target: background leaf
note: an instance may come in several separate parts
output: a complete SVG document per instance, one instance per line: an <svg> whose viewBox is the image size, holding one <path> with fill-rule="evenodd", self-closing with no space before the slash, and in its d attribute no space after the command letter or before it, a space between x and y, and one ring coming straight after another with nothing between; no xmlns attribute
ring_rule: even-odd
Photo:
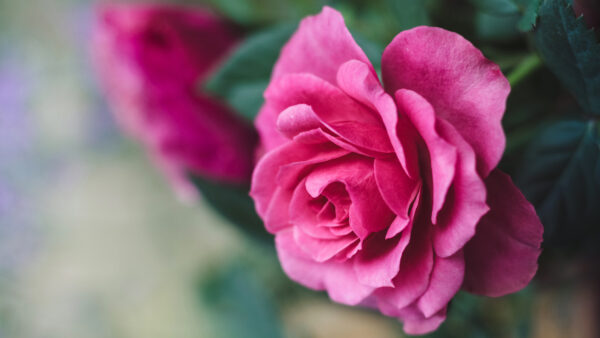
<svg viewBox="0 0 600 338"><path fill-rule="evenodd" d="M249 195L249 187L243 186L236 186L217 182L205 179L191 174L190 179L201 193L201 195L211 206L228 220L233 223L246 233L257 239L266 243L272 243L274 238L266 231L260 218L256 213L253 202Z"/></svg>
<svg viewBox="0 0 600 338"><path fill-rule="evenodd" d="M569 91L573 94L584 111L593 114L600 115L600 47L593 32L587 29L582 17L576 18L573 9L566 0L546 0L542 5L539 12L540 19L535 32L535 42L543 58L548 66L555 74Z"/></svg>
<svg viewBox="0 0 600 338"><path fill-rule="evenodd" d="M522 167L518 181L524 193L535 206L545 228L545 238L552 243L563 244L570 246L587 240L600 229L600 183L595 177L594 171L600 158L600 140L598 136L598 122L564 121L555 124L543 132L537 140L533 142L525 157L526 161Z"/></svg>
<svg viewBox="0 0 600 338"><path fill-rule="evenodd" d="M199 285L199 298L203 306L209 309L212 321L215 325L215 337L229 338L234 337L261 338L270 337L274 338L283 337L279 319L276 313L275 308L270 298L270 293L255 275L246 267L240 264L235 264L220 269L206 279L202 280Z"/></svg>
<svg viewBox="0 0 600 338"><path fill-rule="evenodd" d="M284 25L276 26L251 36L240 45L223 65L209 80L206 85L206 89L224 100L243 116L252 122L263 102L262 93L268 84L272 68L279 56L280 50L290 37L296 28L296 24L286 24Z"/></svg>

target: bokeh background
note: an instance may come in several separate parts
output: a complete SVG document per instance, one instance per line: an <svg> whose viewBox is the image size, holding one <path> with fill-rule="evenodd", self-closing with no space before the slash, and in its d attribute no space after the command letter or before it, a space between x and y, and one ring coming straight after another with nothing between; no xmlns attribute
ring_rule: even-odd
<svg viewBox="0 0 600 338"><path fill-rule="evenodd" d="M157 169L153 167L141 147L120 133L96 83L88 52L94 2L90 0L0 0L0 337L44 338L173 337L402 337L400 324L373 312L332 304L325 295L294 286L282 273L271 248L250 240L202 202L187 204L180 202ZM594 337L598 319L597 288L586 280L565 278L547 288L536 283L516 295L497 299L484 299L460 293L449 318L437 337ZM287 7L284 1L253 1L256 7L242 8L234 1L213 1L243 22L249 12L266 22L293 20L317 12L324 1L295 1ZM337 6L352 15L351 5L340 2ZM362 31L377 37L377 26ZM564 275L578 268L565 263ZM355 28L360 32L362 21L356 20ZM386 39L397 33L386 31Z"/></svg>

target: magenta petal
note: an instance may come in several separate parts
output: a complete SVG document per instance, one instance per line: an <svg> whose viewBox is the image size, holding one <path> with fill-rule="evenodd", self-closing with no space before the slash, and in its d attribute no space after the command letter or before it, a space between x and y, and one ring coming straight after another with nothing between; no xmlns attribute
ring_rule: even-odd
<svg viewBox="0 0 600 338"><path fill-rule="evenodd" d="M453 185L447 196L445 205L439 215L433 236L433 242L435 251L438 256L447 257L452 255L463 247L475 234L477 224L481 218L489 209L486 203L486 188L475 167L475 157L471 147L449 123L443 120L438 120L439 132L444 138L458 149L458 160Z"/></svg>
<svg viewBox="0 0 600 338"><path fill-rule="evenodd" d="M405 173L403 169L395 158L381 158L374 161L374 171L377 185L382 197L389 207L399 217L405 219L409 219L409 210L412 203L415 199L420 187L420 182L410 179Z"/></svg>
<svg viewBox="0 0 600 338"><path fill-rule="evenodd" d="M351 245L358 242L358 238L352 234L345 236L328 239L316 238L305 233L301 228L296 226L294 228L294 238L299 247L316 262L325 262Z"/></svg>
<svg viewBox="0 0 600 338"><path fill-rule="evenodd" d="M283 269L288 276L295 281L309 288L316 290L325 290L325 281L328 265L318 263L311 260L297 245L293 233L293 228L288 228L277 233L275 237L275 242L278 255L280 261Z"/></svg>
<svg viewBox="0 0 600 338"><path fill-rule="evenodd" d="M542 241L543 227L533 207L513 184L509 176L495 169L486 180L486 184L488 191L488 203L491 209L481 220L478 226L476 235L465 247L465 255L466 267L464 287L469 292L495 297L518 291L527 285L536 273L538 257L541 251L540 246Z"/></svg>
<svg viewBox="0 0 600 338"><path fill-rule="evenodd" d="M434 262L434 255L431 247L429 230L427 228L430 224L416 222L419 226L410 226L402 234L403 239L407 235L405 240L409 242L408 246L403 253L398 274L393 280L394 288L381 288L377 289L375 294L377 298L390 304L399 309L407 306L419 298L427 289Z"/></svg>
<svg viewBox="0 0 600 338"><path fill-rule="evenodd" d="M371 66L357 60L352 60L345 63L341 66L337 76L337 81L340 88L349 95L371 109L378 112L385 126L389 140L404 170L410 177L414 178L418 177L418 162L417 149L414 140L414 135L410 127L403 123L403 118L399 115L394 101L391 96L384 91L376 75L371 72Z"/></svg>
<svg viewBox="0 0 600 338"><path fill-rule="evenodd" d="M386 90L390 93L394 93L399 89L408 89L417 92L432 104L438 117L445 119L453 125L473 148L477 156L477 169L484 178L498 163L505 147L505 138L500 121L504 113L506 99L510 90L509 84L497 65L486 59L478 49L458 34L434 27L418 27L398 34L385 50L382 57L382 74Z"/></svg>
<svg viewBox="0 0 600 338"><path fill-rule="evenodd" d="M345 62L352 59L360 60L370 65L368 58L352 37L345 25L342 15L337 11L329 7L325 6L320 14L308 17L302 20L299 27L292 37L283 48L273 71L272 78L275 79L286 74L295 73L310 73L330 83L335 85L336 75L339 67ZM376 72L371 67L373 73Z"/></svg>
<svg viewBox="0 0 600 338"><path fill-rule="evenodd" d="M392 239L386 239L384 232L380 232L366 239L363 244L362 250L355 256L354 263L354 268L360 283L374 287L393 287L393 280L398 273L403 252L408 244L410 235L408 233L410 229L407 233Z"/></svg>
<svg viewBox="0 0 600 338"><path fill-rule="evenodd" d="M311 74L289 74L273 80L265 92L266 103L258 116L266 114L264 119L257 119L257 126L262 137L272 137L268 133L271 127L262 124L275 123L277 114L291 106L303 104L310 106L323 126L355 145L378 152L394 152L383 125L378 115L350 97L337 87ZM263 135L263 130L267 133Z"/></svg>
<svg viewBox="0 0 600 338"><path fill-rule="evenodd" d="M417 302L418 307L426 317L430 317L441 310L446 307L448 303L459 290L463 282L465 266L465 262L462 250L447 258L435 257L435 261L429 285L426 291Z"/></svg>
<svg viewBox="0 0 600 338"><path fill-rule="evenodd" d="M422 335L436 330L446 318L446 314L447 308L443 308L432 316L426 317L416 305L415 303L402 308L398 308L389 303L385 302L385 300L377 299L377 306L384 315L397 318L404 324L403 329L407 334L414 335Z"/></svg>
<svg viewBox="0 0 600 338"><path fill-rule="evenodd" d="M281 133L291 139L293 139L298 134L302 132L312 130L320 127L320 123L310 106L303 104L299 104L287 108L279 114L277 121L277 128Z"/></svg>
<svg viewBox="0 0 600 338"><path fill-rule="evenodd" d="M432 223L436 225L438 213L443 207L450 184L454 178L457 159L457 152L455 147L439 136L436 127L436 116L432 106L422 97L418 94L410 90L400 89L395 93L396 103L400 114L405 114L411 122L425 142L428 148L430 165L431 170L433 202L431 216Z"/></svg>
<svg viewBox="0 0 600 338"><path fill-rule="evenodd" d="M290 188L295 186L292 181L299 183L302 171L308 165L325 161L342 156L347 153L335 146L317 145L307 145L294 142L290 142L270 152L261 159L256 166L253 174L250 194L254 200L257 213L264 219L266 229L273 234L287 225L287 207L292 195ZM286 177L281 171L283 167L296 163L293 172L288 171ZM278 181L283 181L285 177L289 185L280 186ZM275 224L274 220L279 220Z"/></svg>
<svg viewBox="0 0 600 338"><path fill-rule="evenodd" d="M372 293L373 288L360 284L357 280L351 264L345 262L339 263L330 261L322 263L315 262L304 253L297 245L293 236L293 229L287 229L277 233L275 242L279 258L283 269L290 278L299 283L307 287L317 290L322 290L326 289L332 300L348 305L357 305L367 298Z"/></svg>
<svg viewBox="0 0 600 338"><path fill-rule="evenodd" d="M316 197L330 184L334 182L340 182L344 184L352 202L350 206L350 225L358 237L364 239L370 234L384 229L389 226L393 219L394 215L382 199L376 185L373 173L373 163L372 159L357 156L353 157L346 157L323 164L316 168L307 176L306 185L307 190L311 196Z"/></svg>

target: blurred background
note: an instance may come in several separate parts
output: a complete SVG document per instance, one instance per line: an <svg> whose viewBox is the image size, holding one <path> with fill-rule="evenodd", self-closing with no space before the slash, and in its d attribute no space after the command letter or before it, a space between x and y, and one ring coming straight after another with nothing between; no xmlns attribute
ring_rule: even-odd
<svg viewBox="0 0 600 338"><path fill-rule="evenodd" d="M138 144L120 133L97 86L88 51L94 4L92 0L0 0L0 337L46 338L141 337L402 337L400 324L373 312L333 304L325 296L294 285L282 273L271 248L248 239L201 201L191 204L181 203ZM598 320L597 289L586 280L566 278L548 289L535 283L516 295L491 300L459 293L449 319L435 337L594 337ZM249 24L292 21L319 10L325 2L315 1L244 1L256 7L240 8L235 0L211 2L240 22ZM354 28L368 37L378 36L384 42L398 32L369 25L370 11L355 20ZM337 2L349 17L360 12L349 3ZM567 275L578 268L570 265L562 271ZM479 37L498 32L482 30ZM505 35L487 38L502 40Z"/></svg>

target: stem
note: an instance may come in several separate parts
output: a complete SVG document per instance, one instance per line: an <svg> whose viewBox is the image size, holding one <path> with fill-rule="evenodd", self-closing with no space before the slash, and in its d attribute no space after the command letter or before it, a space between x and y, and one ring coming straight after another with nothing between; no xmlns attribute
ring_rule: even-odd
<svg viewBox="0 0 600 338"><path fill-rule="evenodd" d="M512 88L517 85L525 78L530 74L536 70L542 65L542 61L537 54L531 54L525 58L506 76Z"/></svg>

